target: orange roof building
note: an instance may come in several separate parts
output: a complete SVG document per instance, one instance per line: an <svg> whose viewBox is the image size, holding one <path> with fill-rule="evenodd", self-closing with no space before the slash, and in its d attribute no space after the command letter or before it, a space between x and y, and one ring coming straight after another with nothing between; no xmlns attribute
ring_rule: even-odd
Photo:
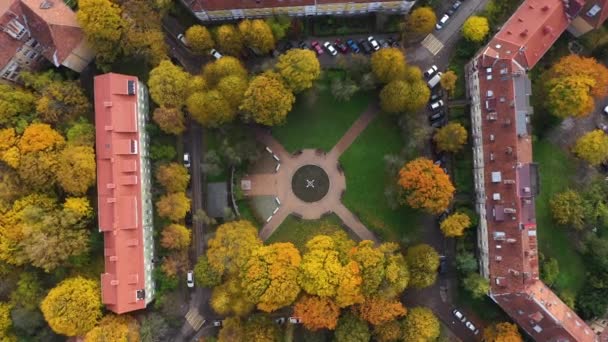
<svg viewBox="0 0 608 342"><path fill-rule="evenodd" d="M104 249L105 271L101 276L102 301L108 309L118 314L145 308L154 297L154 283L152 278L153 264L153 233L150 165L148 157L148 138L145 127L148 117L148 96L146 86L133 76L111 73L96 76L94 82L97 170L98 208L99 230L104 236Z"/></svg>
<svg viewBox="0 0 608 342"><path fill-rule="evenodd" d="M363 14L372 12L405 13L415 4L415 0L378 0L372 1L366 0L251 0L181 0L201 21L228 20L265 17L282 14L293 16L336 15L352 15Z"/></svg>
<svg viewBox="0 0 608 342"><path fill-rule="evenodd" d="M540 280L537 244L537 230L549 227L537 227L535 212L535 197L540 193L538 165L532 161L532 142L530 120L533 110L530 105L531 83L526 73L536 64L566 29L582 7L581 3L575 1L553 0L525 0L503 27L467 66L467 89L471 102L471 111L476 199L476 209L480 216L478 231L481 273L490 281L490 297L523 329L536 341L565 342L590 342L598 340L590 327Z"/></svg>
<svg viewBox="0 0 608 342"><path fill-rule="evenodd" d="M13 82L17 81L19 73L24 70L37 70L49 62L56 67L64 66L77 72L81 72L95 56L87 44L83 33L77 22L75 13L60 0L0 0L0 48L0 82Z"/></svg>

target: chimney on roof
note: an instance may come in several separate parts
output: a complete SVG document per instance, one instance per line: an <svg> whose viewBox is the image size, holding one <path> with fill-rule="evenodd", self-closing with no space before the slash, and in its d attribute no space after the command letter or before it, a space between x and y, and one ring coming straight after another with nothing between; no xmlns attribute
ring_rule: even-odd
<svg viewBox="0 0 608 342"><path fill-rule="evenodd" d="M524 29L520 34L520 36L524 37L528 35L528 29Z"/></svg>
<svg viewBox="0 0 608 342"><path fill-rule="evenodd" d="M547 25L546 24L543 28L543 33L546 35L552 33L553 30L552 27L551 27Z"/></svg>
<svg viewBox="0 0 608 342"><path fill-rule="evenodd" d="M545 12L549 10L550 8L550 6L548 5L546 5L542 7L542 11Z"/></svg>

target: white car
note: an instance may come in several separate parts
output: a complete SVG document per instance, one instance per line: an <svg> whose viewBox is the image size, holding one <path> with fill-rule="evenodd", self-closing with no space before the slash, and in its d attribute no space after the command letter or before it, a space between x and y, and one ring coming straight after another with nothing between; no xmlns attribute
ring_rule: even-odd
<svg viewBox="0 0 608 342"><path fill-rule="evenodd" d="M453 314L459 321L464 322L466 321L466 317L459 311L456 309L455 308L452 312Z"/></svg>
<svg viewBox="0 0 608 342"><path fill-rule="evenodd" d="M339 53L338 52L335 48L330 42L326 41L323 45L328 52L333 56L335 56Z"/></svg>
<svg viewBox="0 0 608 342"><path fill-rule="evenodd" d="M297 324L301 323L301 322L300 318L296 317L289 317L289 323L293 324Z"/></svg>
<svg viewBox="0 0 608 342"><path fill-rule="evenodd" d="M373 36L369 36L368 38L368 42L369 42L373 50L376 51L380 49L380 47L379 43L375 40Z"/></svg>
<svg viewBox="0 0 608 342"><path fill-rule="evenodd" d="M438 67L436 65L432 65L428 70L424 72L424 76L427 78L431 77L432 76L438 71Z"/></svg>
<svg viewBox="0 0 608 342"><path fill-rule="evenodd" d="M603 113L606 115L608 115L608 106L606 106L605 108L604 106Z"/></svg>
<svg viewBox="0 0 608 342"><path fill-rule="evenodd" d="M214 320L212 324L213 324L214 327L221 327L222 325L222 320Z"/></svg>
<svg viewBox="0 0 608 342"><path fill-rule="evenodd" d="M180 33L180 34L177 35L177 38L184 46L188 47L188 44L186 40L185 35Z"/></svg>
<svg viewBox="0 0 608 342"><path fill-rule="evenodd" d="M193 271L191 270L187 272L187 285L189 288L193 288L194 286L194 278Z"/></svg>
<svg viewBox="0 0 608 342"><path fill-rule="evenodd" d="M210 55L216 59L217 60L223 57L223 55L216 50L215 49L211 49L210 51Z"/></svg>
<svg viewBox="0 0 608 342"><path fill-rule="evenodd" d="M470 321L467 321L465 324L466 327L472 332L476 335L480 332L479 331Z"/></svg>
<svg viewBox="0 0 608 342"><path fill-rule="evenodd" d="M186 168L189 168L191 165L190 154L188 153L184 153L183 158L183 163Z"/></svg>
<svg viewBox="0 0 608 342"><path fill-rule="evenodd" d="M436 102L430 104L430 109L434 111L436 111L442 107L444 106L444 104L443 100L440 100Z"/></svg>
<svg viewBox="0 0 608 342"><path fill-rule="evenodd" d="M449 19L450 17L446 14L444 14L442 18L437 22L436 27L437 30L441 30L445 25Z"/></svg>

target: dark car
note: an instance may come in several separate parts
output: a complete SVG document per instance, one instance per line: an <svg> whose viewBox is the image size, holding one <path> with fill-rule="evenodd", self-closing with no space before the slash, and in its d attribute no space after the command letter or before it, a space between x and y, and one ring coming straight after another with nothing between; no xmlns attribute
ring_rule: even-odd
<svg viewBox="0 0 608 342"><path fill-rule="evenodd" d="M303 40L299 42L298 47L301 49L307 49L309 48L308 44L304 41Z"/></svg>
<svg viewBox="0 0 608 342"><path fill-rule="evenodd" d="M360 49L356 42L352 39L348 39L346 42L347 44L354 53L360 53Z"/></svg>
<svg viewBox="0 0 608 342"><path fill-rule="evenodd" d="M381 48L386 48L390 47L390 45L386 40L380 39L378 42Z"/></svg>
<svg viewBox="0 0 608 342"><path fill-rule="evenodd" d="M313 49L317 54L318 55L322 55L324 53L323 48L317 41L313 41L312 43L311 41L311 45Z"/></svg>
<svg viewBox="0 0 608 342"><path fill-rule="evenodd" d="M436 128L440 128L446 125L447 124L447 120L444 118L442 118L435 121L432 121L431 126L431 127Z"/></svg>
<svg viewBox="0 0 608 342"><path fill-rule="evenodd" d="M429 120L432 121L434 121L442 119L444 116L445 118L445 113L444 111L440 111L438 112L433 114L429 116Z"/></svg>
<svg viewBox="0 0 608 342"><path fill-rule="evenodd" d="M364 52L364 53L369 54L372 52L372 48L370 44L367 40L363 39L361 39L360 41L359 39L359 44L362 48Z"/></svg>
<svg viewBox="0 0 608 342"><path fill-rule="evenodd" d="M336 39L335 41L335 45L340 52L344 54L348 52L348 46L343 42L339 39Z"/></svg>
<svg viewBox="0 0 608 342"><path fill-rule="evenodd" d="M391 37L388 38L387 41L391 47L399 47L399 42L391 36Z"/></svg>
<svg viewBox="0 0 608 342"><path fill-rule="evenodd" d="M445 274L447 271L447 257L442 255L441 257L440 255L439 273L441 274Z"/></svg>
<svg viewBox="0 0 608 342"><path fill-rule="evenodd" d="M451 10L455 11L454 12L458 10L460 7L462 3L461 1L455 1L451 7Z"/></svg>

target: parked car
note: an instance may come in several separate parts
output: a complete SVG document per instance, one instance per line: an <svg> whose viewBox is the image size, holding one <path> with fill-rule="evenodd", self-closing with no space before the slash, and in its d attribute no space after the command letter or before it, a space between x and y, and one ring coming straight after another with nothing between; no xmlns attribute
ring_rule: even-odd
<svg viewBox="0 0 608 342"><path fill-rule="evenodd" d="M348 45L347 45L339 39L336 39L335 41L335 45L338 50L342 53L344 54L348 52Z"/></svg>
<svg viewBox="0 0 608 342"><path fill-rule="evenodd" d="M352 39L348 39L346 42L347 44L354 53L360 53L360 49L356 42Z"/></svg>
<svg viewBox="0 0 608 342"><path fill-rule="evenodd" d="M216 327L221 327L223 323L223 321L221 320L214 320L212 323L213 326Z"/></svg>
<svg viewBox="0 0 608 342"><path fill-rule="evenodd" d="M216 59L217 60L223 57L224 56L215 49L211 49L210 51L210 55Z"/></svg>
<svg viewBox="0 0 608 342"><path fill-rule="evenodd" d="M300 318L296 317L292 317L294 316L288 318L289 322L289 323L294 324L300 324L301 322Z"/></svg>
<svg viewBox="0 0 608 342"><path fill-rule="evenodd" d="M440 93L432 93L429 100L430 102L434 102L442 98L442 94L441 96Z"/></svg>
<svg viewBox="0 0 608 342"><path fill-rule="evenodd" d="M436 23L436 30L441 30L446 24L449 19L450 18L448 14L444 14L442 18Z"/></svg>
<svg viewBox="0 0 608 342"><path fill-rule="evenodd" d="M429 120L432 122L439 120L445 117L445 112L441 111L436 113L435 113L429 116Z"/></svg>
<svg viewBox="0 0 608 342"><path fill-rule="evenodd" d="M318 55L322 55L324 53L322 48L318 41L314 41L310 43L313 49L314 49L317 54Z"/></svg>
<svg viewBox="0 0 608 342"><path fill-rule="evenodd" d="M177 38L184 46L189 47L184 34L181 33L177 35Z"/></svg>
<svg viewBox="0 0 608 342"><path fill-rule="evenodd" d="M183 156L183 165L187 168L189 168L191 166L191 162L190 155L187 151Z"/></svg>
<svg viewBox="0 0 608 342"><path fill-rule="evenodd" d="M429 69L424 72L424 76L427 78L428 78L432 76L438 71L438 67L436 65L432 65Z"/></svg>
<svg viewBox="0 0 608 342"><path fill-rule="evenodd" d="M608 106L606 106L605 108L604 106L603 113L603 114L608 115Z"/></svg>
<svg viewBox="0 0 608 342"><path fill-rule="evenodd" d="M194 286L194 278L193 271L191 270L187 272L187 285L189 288L193 288Z"/></svg>
<svg viewBox="0 0 608 342"><path fill-rule="evenodd" d="M439 100L435 102L432 102L429 106L432 111L437 111L441 109L444 105L444 104L443 100Z"/></svg>
<svg viewBox="0 0 608 342"><path fill-rule="evenodd" d="M398 47L398 43L392 36L387 39L387 43L392 47Z"/></svg>
<svg viewBox="0 0 608 342"><path fill-rule="evenodd" d="M440 261L439 268L438 270L440 274L445 274L447 271L447 257L442 255L441 257L440 255Z"/></svg>
<svg viewBox="0 0 608 342"><path fill-rule="evenodd" d="M462 4L462 2L460 1L456 1L452 4L451 8L453 11L457 11L460 7Z"/></svg>
<svg viewBox="0 0 608 342"><path fill-rule="evenodd" d="M479 331L470 321L467 321L465 324L466 327L472 332L476 335L480 332Z"/></svg>
<svg viewBox="0 0 608 342"><path fill-rule="evenodd" d="M440 128L446 125L447 124L447 120L444 118L440 118L431 122L431 127L436 128Z"/></svg>
<svg viewBox="0 0 608 342"><path fill-rule="evenodd" d="M455 309L452 312L455 317L461 322L465 322L466 320L466 318L459 310Z"/></svg>
<svg viewBox="0 0 608 342"><path fill-rule="evenodd" d="M442 72L437 72L427 83L429 87L430 88L432 89L439 84L442 74Z"/></svg>
<svg viewBox="0 0 608 342"><path fill-rule="evenodd" d="M376 51L380 49L380 44L379 46L378 40L377 42L373 36L369 36L367 39L371 46L374 51Z"/></svg>
<svg viewBox="0 0 608 342"><path fill-rule="evenodd" d="M386 48L390 47L390 44L385 40L382 39L378 41L379 44L381 48Z"/></svg>
<svg viewBox="0 0 608 342"><path fill-rule="evenodd" d="M308 44L303 40L298 43L298 47L301 49L309 49Z"/></svg>
<svg viewBox="0 0 608 342"><path fill-rule="evenodd" d="M359 40L359 44L362 48L363 50L366 54L370 54L372 52L372 48L369 42L364 39L360 39L362 40Z"/></svg>
<svg viewBox="0 0 608 342"><path fill-rule="evenodd" d="M334 46L328 41L326 41L323 45L325 49L329 52L330 55L335 56L339 53L338 52Z"/></svg>

